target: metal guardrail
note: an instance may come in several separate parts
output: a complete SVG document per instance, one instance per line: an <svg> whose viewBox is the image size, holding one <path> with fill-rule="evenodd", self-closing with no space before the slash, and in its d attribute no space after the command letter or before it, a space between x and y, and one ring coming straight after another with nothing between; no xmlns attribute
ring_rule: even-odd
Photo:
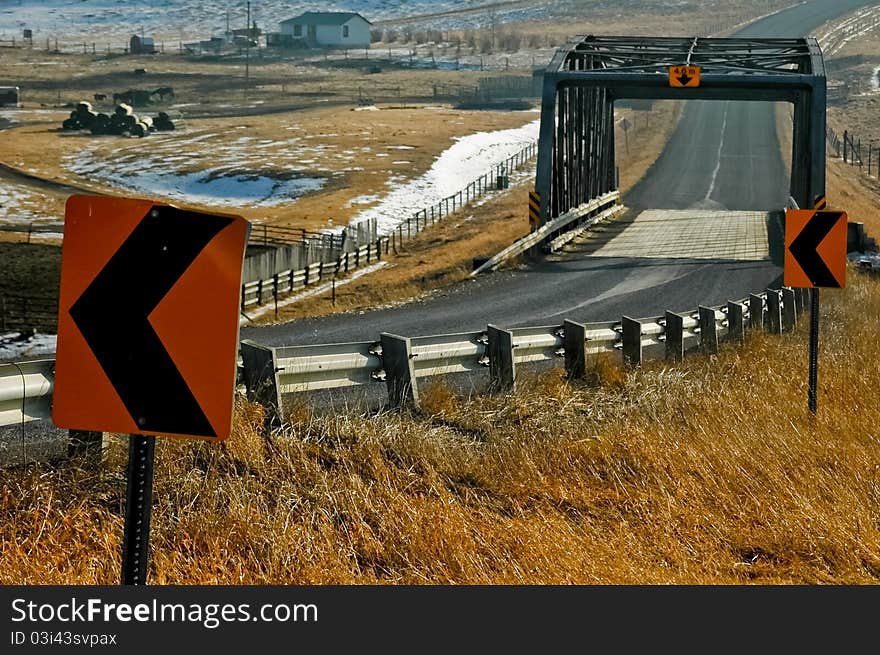
<svg viewBox="0 0 880 655"><path fill-rule="evenodd" d="M354 251L343 253L336 261L315 263L303 269L282 271L271 278L247 283L242 286L241 308L245 308L261 305L269 301L319 283L381 260L383 254L389 254L391 247L391 240L386 236L373 243L361 246Z"/></svg>
<svg viewBox="0 0 880 655"><path fill-rule="evenodd" d="M566 241L573 238L574 234L565 239L566 233L571 233L574 229L583 230L623 209L623 207L616 204L620 196L619 191L614 191L598 197L571 210L542 226L498 253L472 272L472 277L487 271L493 271L506 262L545 242L551 251L557 249Z"/></svg>
<svg viewBox="0 0 880 655"><path fill-rule="evenodd" d="M384 333L376 340L351 343L271 348L249 341L241 342L248 396L276 412L283 406L283 397L289 394L385 383L393 402L404 400L418 403L418 381L424 378L455 373L474 373L488 368L491 383L503 387L513 387L516 365L565 359L568 372L576 374L590 355L619 352L624 362L637 365L647 358L662 357L678 360L688 351L717 352L719 340L739 341L750 327L777 333L791 330L807 304L807 290L771 290L719 307L703 307L685 314L667 312L665 316L581 325L570 321L562 325L516 328L505 330L490 325L486 331L407 338Z"/></svg>
<svg viewBox="0 0 880 655"><path fill-rule="evenodd" d="M51 403L54 384L54 371L55 363L53 359L46 359L18 363L0 364L0 427L15 425L37 420L47 420L51 418Z"/></svg>
<svg viewBox="0 0 880 655"><path fill-rule="evenodd" d="M751 295L748 299L684 314L666 313L663 317L584 324L567 321L562 325L502 329L489 325L485 331L407 338L383 333L378 340L350 343L270 348L247 340L240 343L243 375L248 397L266 406L271 416L281 416L284 396L306 392L369 386L384 382L392 405L417 404L420 379L451 374L475 374L487 369L490 384L496 388L513 388L518 365L564 360L566 370L573 378L584 374L590 356L610 352L625 364L637 365L648 358L664 357L676 360L691 352L717 353L719 340L741 341L747 329L761 329L778 334L791 330L807 306L808 290L782 288ZM27 362L0 364L0 428L50 420L55 360L44 359ZM98 447L101 438L71 433L73 449Z"/></svg>

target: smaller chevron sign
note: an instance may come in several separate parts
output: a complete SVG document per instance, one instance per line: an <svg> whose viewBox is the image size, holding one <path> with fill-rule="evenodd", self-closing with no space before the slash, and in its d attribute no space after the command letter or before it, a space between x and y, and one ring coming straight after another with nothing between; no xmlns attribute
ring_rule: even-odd
<svg viewBox="0 0 880 655"><path fill-rule="evenodd" d="M785 239L784 284L789 287L798 288L828 287L833 288L844 288L846 283L847 215L844 211L787 210L785 222Z"/></svg>

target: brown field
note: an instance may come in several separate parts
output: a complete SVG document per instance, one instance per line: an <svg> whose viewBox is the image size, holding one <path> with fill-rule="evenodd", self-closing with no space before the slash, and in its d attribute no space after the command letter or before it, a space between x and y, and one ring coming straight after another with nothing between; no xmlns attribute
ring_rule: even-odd
<svg viewBox="0 0 880 655"><path fill-rule="evenodd" d="M515 393L461 398L441 381L424 390L422 410L369 412L351 408L321 413L297 405L285 429L267 434L259 407L237 399L232 439L220 444L158 440L149 580L155 584L859 584L880 584L880 420L877 323L880 312L880 280L849 269L847 290L822 292L818 416L807 412L807 325L781 337L752 333L744 347L724 347L717 356L695 356L676 366L653 361L632 372L603 357L594 359L586 380L565 380L560 370L524 377ZM0 471L0 584L115 584L119 579L126 441L114 437L100 468L82 459ZM525 184L478 207L469 208L413 241L391 267L350 285L337 298L337 309L395 301L467 274L471 255L487 253L524 229ZM874 183L829 159L827 189L830 205L846 209L875 236L880 235L880 207ZM667 137L654 126L675 124L672 115L645 130L626 173L636 180ZM324 311L318 298L294 307L289 316ZM493 236L473 242L491 221ZM788 145L788 128L780 130L783 153ZM781 109L778 123L785 128L788 113Z"/></svg>
<svg viewBox="0 0 880 655"><path fill-rule="evenodd" d="M157 584L291 584L394 583L877 584L880 580L880 498L877 373L880 342L873 338L880 309L880 282L851 272L847 291L823 294L819 414L813 419L806 410L807 342L805 325L785 337L753 336L744 349L726 348L716 357L697 356L674 368L659 362L630 373L607 361L594 361L590 380L566 382L558 370L524 382L516 394L460 399L441 383L426 391L423 412L314 414L301 406L291 417L290 427L267 438L261 428L261 409L242 402L236 407L234 437L220 445L160 439L157 450L150 581ZM118 578L124 490L125 442L115 439L100 471L76 461L0 472L0 584L115 583Z"/></svg>

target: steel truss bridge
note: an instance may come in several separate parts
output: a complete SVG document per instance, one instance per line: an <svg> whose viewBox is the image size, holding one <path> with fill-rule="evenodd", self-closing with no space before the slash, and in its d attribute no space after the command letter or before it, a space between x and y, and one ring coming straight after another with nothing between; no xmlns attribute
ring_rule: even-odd
<svg viewBox="0 0 880 655"><path fill-rule="evenodd" d="M614 101L626 99L692 99L788 102L794 105L790 194L802 208L813 206L812 200L825 191L825 133L826 77L822 53L815 38L750 39L746 38L617 37L588 35L575 37L557 51L544 76L536 184L540 205L540 226L616 188L614 136ZM669 66L699 66L702 74L699 87L680 88L669 86Z"/></svg>

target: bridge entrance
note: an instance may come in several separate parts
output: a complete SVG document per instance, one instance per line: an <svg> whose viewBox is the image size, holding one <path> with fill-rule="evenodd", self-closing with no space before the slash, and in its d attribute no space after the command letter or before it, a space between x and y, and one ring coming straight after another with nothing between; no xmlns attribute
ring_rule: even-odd
<svg viewBox="0 0 880 655"><path fill-rule="evenodd" d="M539 206L536 228L616 189L614 130L614 104L616 100L651 99L783 102L793 105L792 151L789 194L801 207L812 206L812 199L825 192L825 69L820 49L814 38L713 38L577 36L557 51L544 76L536 184ZM699 67L698 87L685 69L677 84L671 78L670 67Z"/></svg>

